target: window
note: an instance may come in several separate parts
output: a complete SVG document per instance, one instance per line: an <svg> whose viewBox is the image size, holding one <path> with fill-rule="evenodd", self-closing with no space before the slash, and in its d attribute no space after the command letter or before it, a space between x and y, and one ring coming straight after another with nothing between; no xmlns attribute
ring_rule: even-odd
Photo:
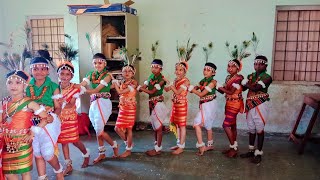
<svg viewBox="0 0 320 180"><path fill-rule="evenodd" d="M58 46L63 43L65 42L64 38L64 19L59 17L40 17L35 18L31 17L30 19L30 23L32 35L32 48L33 52L34 52L40 49L44 49L43 45L47 45L48 46L48 50L50 54L54 61L59 59L58 50Z"/></svg>
<svg viewBox="0 0 320 180"><path fill-rule="evenodd" d="M275 34L274 48L273 63L273 76L274 80L283 81L301 81L320 82L320 6L286 6L284 7L277 7Z"/></svg>

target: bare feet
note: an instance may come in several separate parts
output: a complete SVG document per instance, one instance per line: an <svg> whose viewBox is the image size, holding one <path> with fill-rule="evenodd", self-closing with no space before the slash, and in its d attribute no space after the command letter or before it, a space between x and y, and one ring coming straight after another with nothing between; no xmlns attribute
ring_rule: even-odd
<svg viewBox="0 0 320 180"><path fill-rule="evenodd" d="M226 154L225 155L226 157L231 158L236 158L237 156L237 152L239 151L232 149L234 148L230 148L230 151Z"/></svg>
<svg viewBox="0 0 320 180"><path fill-rule="evenodd" d="M146 151L146 154L149 156L153 157L154 156L162 154L161 153L161 151L158 151L158 152L154 149Z"/></svg>
<svg viewBox="0 0 320 180"><path fill-rule="evenodd" d="M205 149L205 151L213 151L214 149L214 147L212 146L206 146Z"/></svg>
<svg viewBox="0 0 320 180"><path fill-rule="evenodd" d="M183 152L183 148L179 148L179 147L174 151L171 153L174 155L178 155L182 153Z"/></svg>
<svg viewBox="0 0 320 180"><path fill-rule="evenodd" d="M95 160L94 158L93 164L95 164L101 161L106 158L105 154L99 154L99 155Z"/></svg>
<svg viewBox="0 0 320 180"><path fill-rule="evenodd" d="M63 175L66 176L70 175L72 173L73 169L71 165L67 165L65 170L63 171Z"/></svg>
<svg viewBox="0 0 320 180"><path fill-rule="evenodd" d="M130 156L131 155L131 151L130 150L126 150L126 151L118 157L123 158Z"/></svg>
<svg viewBox="0 0 320 180"><path fill-rule="evenodd" d="M89 157L85 157L82 165L81 168L85 168L89 166L90 155Z"/></svg>
<svg viewBox="0 0 320 180"><path fill-rule="evenodd" d="M172 147L171 146L170 150L177 150L179 147L177 145Z"/></svg>
<svg viewBox="0 0 320 180"><path fill-rule="evenodd" d="M56 175L56 179L59 180L64 180L64 175L61 171L61 173L57 173Z"/></svg>
<svg viewBox="0 0 320 180"><path fill-rule="evenodd" d="M203 146L198 148L199 150L196 154L200 156L203 156L204 152L205 152L206 148L207 147Z"/></svg>
<svg viewBox="0 0 320 180"><path fill-rule="evenodd" d="M119 155L119 146L118 144L116 148L113 148L114 155L112 156L114 157L118 157Z"/></svg>
<svg viewBox="0 0 320 180"><path fill-rule="evenodd" d="M222 151L222 154L228 154L230 150L230 148L228 149L226 149Z"/></svg>

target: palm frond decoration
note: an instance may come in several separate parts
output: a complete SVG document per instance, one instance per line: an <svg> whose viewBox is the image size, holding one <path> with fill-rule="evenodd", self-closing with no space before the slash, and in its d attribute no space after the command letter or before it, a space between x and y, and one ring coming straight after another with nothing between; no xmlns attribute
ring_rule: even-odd
<svg viewBox="0 0 320 180"><path fill-rule="evenodd" d="M211 42L210 41L206 47L203 47L203 51L205 55L206 64L208 61L209 57L213 50L213 43Z"/></svg>
<svg viewBox="0 0 320 180"><path fill-rule="evenodd" d="M151 48L152 54L152 58L155 59L157 54L157 50L159 46L159 41L157 40L154 45L153 43Z"/></svg>
<svg viewBox="0 0 320 180"><path fill-rule="evenodd" d="M181 62L182 61L189 61L191 57L193 51L197 46L197 44L193 43L190 45L190 37L187 42L187 45L185 46L179 46L179 44L177 40L177 45L176 49L178 56Z"/></svg>

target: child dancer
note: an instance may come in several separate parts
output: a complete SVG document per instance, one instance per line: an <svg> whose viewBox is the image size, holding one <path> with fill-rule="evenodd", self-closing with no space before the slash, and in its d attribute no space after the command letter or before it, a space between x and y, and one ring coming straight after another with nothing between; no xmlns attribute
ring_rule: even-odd
<svg viewBox="0 0 320 180"><path fill-rule="evenodd" d="M188 65L187 61L181 61L175 65L175 72L176 78L173 83L173 85L171 85L165 88L166 91L173 91L172 100L173 104L172 107L172 111L170 119L171 125L170 129L174 132L176 132L177 140L177 146L170 148L173 150L172 154L177 155L182 153L184 148L185 148L186 130L186 123L187 119L188 105L187 94L190 83L187 77L185 76L188 69Z"/></svg>
<svg viewBox="0 0 320 180"><path fill-rule="evenodd" d="M119 110L118 117L116 123L115 130L117 133L125 143L126 145L126 150L122 155L121 153L120 157L126 157L130 155L131 155L131 151L133 147L132 130L132 129L134 125L136 113L136 93L137 81L133 79L134 75L135 75L136 71L133 65L134 60L133 60L131 65L130 63L122 68L122 75L124 79L119 83L117 80L113 80L113 83L115 88L117 92L120 96L119 101Z"/></svg>
<svg viewBox="0 0 320 180"><path fill-rule="evenodd" d="M244 107L243 102L241 81L243 80L243 76L237 73L241 71L242 64L241 60L233 59L228 62L227 70L229 74L226 78L225 83L223 87L219 87L219 91L226 94L225 96L226 100L225 111L225 118L223 123L223 127L226 134L229 140L230 144L230 148L222 152L227 157L236 157L238 152L237 133L237 126L236 122L237 116L239 112L243 112Z"/></svg>
<svg viewBox="0 0 320 180"><path fill-rule="evenodd" d="M248 74L248 79L244 79L241 84L244 86L244 90L248 89L248 92L246 102L247 121L248 125L249 133L249 150L246 154L241 154L240 157L245 158L252 158L251 162L257 164L261 162L263 153L262 149L264 140L264 129L266 121L267 115L269 112L268 104L269 100L268 88L272 82L271 75L267 74L266 70L268 63L268 59L262 55L257 55L254 61L254 66L255 72L249 75ZM258 141L256 151L254 145L256 136L258 136Z"/></svg>
<svg viewBox="0 0 320 180"><path fill-rule="evenodd" d="M163 134L162 131L163 127L163 123L169 112L169 111L166 107L163 101L164 101L163 90L166 83L164 79L164 77L161 73L161 72L163 68L163 64L162 60L158 59L154 59L151 64L151 70L152 74L149 77L147 81L145 81L143 86L138 86L138 88L137 88L140 92L144 92L148 94L149 94L149 103L150 119L153 129L155 132L155 136L154 149L149 150L145 153L150 156L155 156L161 154L162 146L162 138Z"/></svg>
<svg viewBox="0 0 320 180"><path fill-rule="evenodd" d="M47 120L49 124L42 128L40 133L36 134L32 144L39 177L38 179L47 179L46 170L46 161L53 167L54 171L57 175L57 179L63 179L63 166L59 162L57 157L58 149L57 144L57 140L61 130L61 123L58 117L61 111L61 106L58 99L61 98L61 95L57 84L51 81L51 80L48 76L49 72L49 68L48 63L46 59L42 57L36 57L32 59L30 67L33 78L31 79L30 84L27 88L26 95L36 102L40 104L44 105L46 110L50 115ZM37 125L39 122L39 117L33 117L33 124Z"/></svg>
<svg viewBox="0 0 320 180"><path fill-rule="evenodd" d="M81 151L84 158L81 168L86 168L89 163L90 153L89 149L86 149L83 143L79 139L78 123L76 107L75 103L76 99L80 94L80 90L75 84L70 82L73 77L74 73L74 68L71 62L67 61L61 61L61 65L58 65L57 71L60 82L60 90L64 100L61 113L60 118L62 122L61 127L61 134L59 135L58 142L62 144L63 153L65 160L66 168L64 171L65 176L69 174L73 171L72 164L70 157L68 144L71 143Z"/></svg>
<svg viewBox="0 0 320 180"><path fill-rule="evenodd" d="M177 47L177 51L179 59L179 62L175 66L175 72L176 78L172 84L165 88L166 91L173 91L172 100L173 104L172 109L170 120L170 130L174 132L177 138L177 146L172 147L171 150L175 150L171 154L177 155L182 153L185 146L186 130L186 126L188 107L188 103L187 96L188 88L190 84L189 80L186 76L189 67L187 62L190 60L192 52L197 45L193 43L190 48L189 45L190 39L189 39L186 47Z"/></svg>
<svg viewBox="0 0 320 180"><path fill-rule="evenodd" d="M204 151L209 150L213 150L213 134L212 130L213 122L216 119L217 101L215 100L216 96L216 80L214 80L214 76L217 68L215 64L207 62L204 67L203 72L204 78L199 82L199 86L194 87L193 85L190 85L188 89L191 93L194 93L200 97L200 101L199 102L200 106L200 110L197 114L196 118L194 120L194 127L196 132L197 140L196 146L199 150L198 155L203 155ZM207 147L205 147L205 144L202 139L202 127L205 127L207 131L207 141L208 139Z"/></svg>
<svg viewBox="0 0 320 180"><path fill-rule="evenodd" d="M15 70L10 72L6 76L7 81L6 84L10 95L11 96L2 102L3 105L0 109L0 113L1 129L3 137L2 142L4 144L4 148L2 152L2 158L3 171L7 179L18 179L18 175L21 173L22 179L31 179L31 171L33 167L32 162L32 141L35 133L31 131L36 129L35 127L31 128L33 124L31 120L33 112L41 118L41 123L39 123L38 127L44 127L47 123L46 121L48 116L46 112L36 103L29 98L25 96L25 91L29 79L29 75L22 71ZM1 170L1 180L3 179Z"/></svg>
<svg viewBox="0 0 320 180"><path fill-rule="evenodd" d="M112 105L110 99L111 93L110 95L110 90L112 83L112 75L107 72L106 68L107 64L106 58L102 53L98 53L93 56L92 64L93 64L95 70L88 73L81 84L81 88L86 91L86 93L90 94L90 103L91 101L89 112L89 117L92 124L96 132L97 136L99 155L93 162L95 164L106 158L105 153L106 149L104 145L104 139L113 149L114 157L118 157L118 145L116 141L113 141L111 137L104 131L104 127L106 124L112 112ZM92 89L85 90L86 89L83 86L90 85Z"/></svg>

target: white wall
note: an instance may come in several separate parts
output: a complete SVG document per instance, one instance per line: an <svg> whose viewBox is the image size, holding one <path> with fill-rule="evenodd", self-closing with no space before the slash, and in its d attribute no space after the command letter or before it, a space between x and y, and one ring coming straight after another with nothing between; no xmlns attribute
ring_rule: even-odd
<svg viewBox="0 0 320 180"><path fill-rule="evenodd" d="M211 61L215 63L218 67L216 78L219 82L223 82L227 74L226 68L229 57L224 46L226 39L232 44L239 43L244 40L250 38L253 31L257 34L260 40L259 53L266 55L271 63L272 59L275 13L275 9L277 5L315 5L320 4L319 0L244 0L240 1L228 0L202 0L198 1L184 0L137 0L133 7L137 9L139 18L140 48L143 60L139 63L140 68L139 77L141 83L147 78L150 73L151 51L151 44L160 39L159 56L164 62L164 69L163 74L173 80L174 65L177 61L177 56L175 50L177 39L181 43L185 42L189 38L201 46L196 49L190 62L190 70L188 74L192 84L196 84L202 77L202 69L204 64L204 60L201 48L212 40L214 44L214 51L211 57ZM77 40L77 32L76 17L68 14L67 4L98 4L104 2L96 0L86 1L81 0L73 1L58 0L54 1L33 0L23 1L13 0L9 1L1 0L1 7L6 7L3 11L1 19L5 18L5 26L4 37L0 35L0 39L8 36L12 32L16 32L22 27L27 15L63 15L65 19L65 31ZM272 107L270 112L270 116L267 121L266 131L287 133L290 132L302 102L302 93L309 92L319 92L319 88L313 85L302 83L297 83L301 85L294 85L284 82L274 82L270 88ZM148 117L147 96L143 93L140 97L140 121L147 121ZM198 98L193 95L189 95L189 124L191 124L198 107ZM224 105L225 101L222 95L218 95L219 109L219 116L215 123L215 127L221 127L224 116ZM253 57L250 57L244 61L244 68L242 72L245 76L253 71ZM244 115L239 115L239 128L247 129ZM170 94L166 94L166 102L170 107ZM124 0L110 2L126 2ZM310 115L310 110L304 119ZM271 69L271 64L268 68L269 73Z"/></svg>

